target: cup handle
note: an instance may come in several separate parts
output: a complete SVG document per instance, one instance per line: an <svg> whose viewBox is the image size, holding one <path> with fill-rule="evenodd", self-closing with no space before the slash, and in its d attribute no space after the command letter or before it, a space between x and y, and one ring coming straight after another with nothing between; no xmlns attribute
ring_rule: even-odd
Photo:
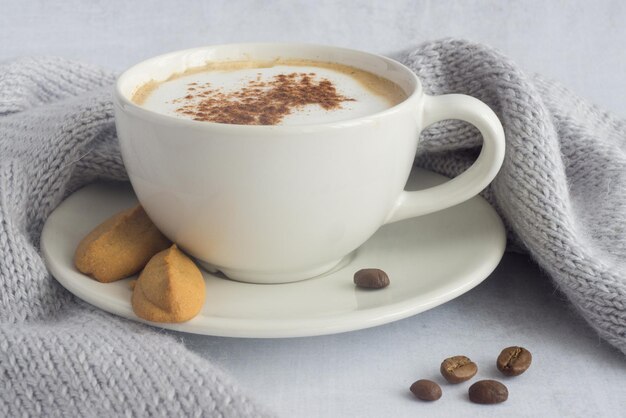
<svg viewBox="0 0 626 418"><path fill-rule="evenodd" d="M385 223L390 223L413 217L423 215L450 207L465 201L481 192L495 177L503 163L505 146L505 140L503 128L495 113L483 102L470 96L459 94L450 94L438 96L431 96L425 95L423 111L423 124L424 128L436 122L447 119L459 119L472 124L479 130L483 138L483 146L480 154L476 161L464 172L455 178L436 186L418 191L402 192Z"/></svg>

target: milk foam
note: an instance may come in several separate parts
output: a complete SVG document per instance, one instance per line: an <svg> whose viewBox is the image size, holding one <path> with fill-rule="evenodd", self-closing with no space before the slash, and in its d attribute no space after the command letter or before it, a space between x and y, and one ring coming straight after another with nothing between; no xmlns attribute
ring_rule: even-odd
<svg viewBox="0 0 626 418"><path fill-rule="evenodd" d="M333 122L352 119L373 114L388 109L404 99L405 95L397 99L398 93L384 95L377 92L357 77L345 71L314 66L290 65L276 65L271 67L257 68L244 68L224 70L212 70L192 72L178 76L157 84L151 88L141 99L141 106L152 111L180 118L192 119L193 118L176 110L181 108L181 103L188 94L190 85L195 91L208 84L212 90L218 88L225 93L233 92L242 89L251 81L271 82L276 75L296 73L309 75L315 83L324 79L328 80L335 86L337 93L353 100L342 102L340 108L326 110L317 104L294 109L280 121L278 125L301 125ZM381 78L381 82L386 82L399 91L399 87L387 80ZM373 78L372 74L366 73Z"/></svg>

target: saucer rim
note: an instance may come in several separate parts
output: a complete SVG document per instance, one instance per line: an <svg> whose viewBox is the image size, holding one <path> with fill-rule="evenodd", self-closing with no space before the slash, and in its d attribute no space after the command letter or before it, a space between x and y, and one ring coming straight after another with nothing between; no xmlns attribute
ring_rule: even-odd
<svg viewBox="0 0 626 418"><path fill-rule="evenodd" d="M471 198L480 200L481 210L490 213L485 215L493 218L496 240L490 242L491 250L478 267L459 278L448 280L429 292L419 294L407 299L371 308L352 310L327 317L268 319L240 318L230 318L201 315L187 322L171 324L150 322L137 317L134 313L129 300L125 303L110 298L106 299L99 298L99 294L88 288L93 285L93 279L76 271L72 264L71 269L66 260L57 260L51 248L54 240L50 236L56 219L71 203L72 196L100 187L109 182L96 182L77 190L56 208L47 219L41 234L41 250L46 266L53 277L66 289L80 299L102 310L127 319L160 328L189 333L225 337L250 338L284 338L314 336L340 333L374 327L410 317L445 303L467 292L485 280L495 269L504 255L506 244L506 232L501 219L485 199L479 196ZM417 169L444 179L444 177L426 170ZM258 284L242 283L247 286L259 286ZM271 286L284 286L290 283L268 285ZM348 262L340 271L350 267ZM128 283L132 278L121 280ZM102 284L105 290L107 284Z"/></svg>

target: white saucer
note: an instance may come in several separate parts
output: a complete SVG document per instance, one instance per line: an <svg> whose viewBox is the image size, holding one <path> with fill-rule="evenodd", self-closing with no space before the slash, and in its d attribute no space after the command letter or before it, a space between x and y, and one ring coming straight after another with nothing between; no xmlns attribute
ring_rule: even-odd
<svg viewBox="0 0 626 418"><path fill-rule="evenodd" d="M477 197L455 207L429 215L384 226L331 273L301 282L270 285L259 285L237 282L203 271L207 286L207 300L200 314L189 322L178 324L150 324L179 331L217 336L266 338L323 335L371 327L411 316L444 303L468 291L481 282L495 269L503 254L506 240L504 227L498 215L484 199ZM50 272L66 289L87 302L111 313L145 323L133 313L130 302L131 292L128 279L108 284L100 283L78 272L73 265L73 254L78 243L88 232L107 217L136 203L136 198L129 184L97 183L79 190L63 202L49 217L44 227L41 239L42 251ZM380 290L363 290L354 287L353 275L359 268L381 268L389 274L391 285ZM415 168L406 190L416 190L444 181L444 177Z"/></svg>

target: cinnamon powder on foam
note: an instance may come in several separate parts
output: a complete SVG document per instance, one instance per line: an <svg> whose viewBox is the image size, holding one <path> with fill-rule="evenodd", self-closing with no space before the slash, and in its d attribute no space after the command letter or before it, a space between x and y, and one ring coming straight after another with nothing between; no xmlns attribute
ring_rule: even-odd
<svg viewBox="0 0 626 418"><path fill-rule="evenodd" d="M214 88L208 83L201 85L189 82L186 96L173 101L181 106L175 110L180 114L195 120L231 124L260 125L275 125L281 122L284 117L307 105L316 104L327 110L340 109L343 102L355 100L339 94L331 81L323 78L318 81L315 73L294 72L287 74L280 74L267 81L262 81L259 76L237 91L225 92L219 88ZM401 102L408 96L399 86L387 79L365 71L341 64L308 60L286 60L278 59L270 62L248 61L212 62L200 67L195 67L181 73L176 73L169 77L167 81L198 72L217 70L228 70L244 68L264 68L276 65L307 66L315 66L332 69L352 76L371 92L384 97L393 105ZM130 99L139 106L162 83L152 80L139 87Z"/></svg>
<svg viewBox="0 0 626 418"><path fill-rule="evenodd" d="M262 81L259 74L255 80L248 81L246 85L237 91L225 92L218 88L212 88L209 82L200 86L193 82L188 85L186 97L173 101L182 105L176 109L177 113L187 116L194 120L231 124L256 125L275 125L281 122L284 117L307 105L318 105L326 110L340 109L342 102L355 100L339 94L332 82L326 79L315 80L316 73L294 73L280 74L273 77L268 81Z"/></svg>

